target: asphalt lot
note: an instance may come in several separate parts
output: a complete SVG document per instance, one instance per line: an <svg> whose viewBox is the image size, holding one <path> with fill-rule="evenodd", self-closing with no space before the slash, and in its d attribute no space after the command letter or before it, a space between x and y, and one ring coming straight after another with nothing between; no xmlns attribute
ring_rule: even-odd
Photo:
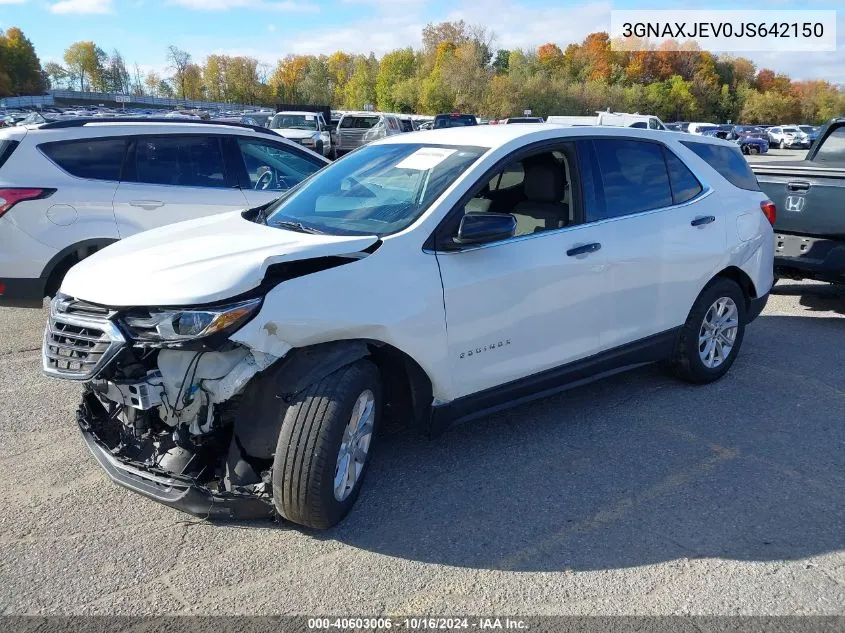
<svg viewBox="0 0 845 633"><path fill-rule="evenodd" d="M758 155L752 155L746 156L747 160L752 163L757 162L767 162L803 160L806 155L808 150L804 149L791 149L781 150L777 148L771 148L766 154Z"/></svg>
<svg viewBox="0 0 845 633"><path fill-rule="evenodd" d="M0 606L4 614L40 613L433 614L845 614L845 390L842 379L845 351L845 292L823 284L780 283L764 314L748 330L740 357L724 381L698 388L675 382L656 368L644 368L456 428L432 442L400 427L384 429L360 502L347 520L327 533L310 533L282 524L208 524L166 508L113 485L95 464L75 430L74 413L80 387L41 377L39 345L45 314L36 310L0 309L0 473L5 497L0 512Z"/></svg>

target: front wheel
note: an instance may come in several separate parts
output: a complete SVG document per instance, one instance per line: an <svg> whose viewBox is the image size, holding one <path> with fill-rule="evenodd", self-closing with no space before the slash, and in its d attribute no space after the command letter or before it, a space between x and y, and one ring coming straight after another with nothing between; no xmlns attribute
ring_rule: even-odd
<svg viewBox="0 0 845 633"><path fill-rule="evenodd" d="M678 377L692 383L702 384L712 382L720 378L730 369L741 347L747 320L745 294L733 280L718 277L702 291L693 306L679 334L670 364L671 371Z"/></svg>
<svg viewBox="0 0 845 633"><path fill-rule="evenodd" d="M786 149L786 145L785 141L781 140L779 144L779 149L783 150Z"/></svg>
<svg viewBox="0 0 845 633"><path fill-rule="evenodd" d="M272 468L273 502L279 514L292 522L316 529L326 529L338 523L352 508L359 493L369 463L374 434L381 416L381 388L379 370L368 360L360 360L336 371L308 387L285 411Z"/></svg>

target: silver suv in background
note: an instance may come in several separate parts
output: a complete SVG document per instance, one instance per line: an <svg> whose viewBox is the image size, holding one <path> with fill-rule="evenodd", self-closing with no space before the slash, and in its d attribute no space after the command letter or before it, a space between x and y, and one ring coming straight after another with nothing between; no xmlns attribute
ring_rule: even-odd
<svg viewBox="0 0 845 633"><path fill-rule="evenodd" d="M389 114L370 112L345 113L338 123L333 154L335 158L342 153L348 152L379 139L403 133L402 127L397 116Z"/></svg>

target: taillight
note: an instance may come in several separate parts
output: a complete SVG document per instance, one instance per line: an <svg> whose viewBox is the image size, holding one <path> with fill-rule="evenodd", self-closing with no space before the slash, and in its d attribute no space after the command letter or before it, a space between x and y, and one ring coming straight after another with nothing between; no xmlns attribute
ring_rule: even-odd
<svg viewBox="0 0 845 633"><path fill-rule="evenodd" d="M0 188L0 218L16 204L21 201L40 199L48 197L54 193L56 189L34 188Z"/></svg>
<svg viewBox="0 0 845 633"><path fill-rule="evenodd" d="M772 226L774 226L776 219L776 205L770 200L765 200L760 202L760 207L763 213Z"/></svg>

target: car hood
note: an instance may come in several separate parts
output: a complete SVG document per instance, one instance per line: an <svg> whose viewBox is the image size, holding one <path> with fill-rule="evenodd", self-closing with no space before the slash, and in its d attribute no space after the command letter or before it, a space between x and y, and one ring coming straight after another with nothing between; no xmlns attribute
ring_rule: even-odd
<svg viewBox="0 0 845 633"><path fill-rule="evenodd" d="M309 138L317 134L317 130L306 130L291 128L275 128L277 129L272 129L272 131L288 139L298 139Z"/></svg>
<svg viewBox="0 0 845 633"><path fill-rule="evenodd" d="M259 286L269 265L283 262L358 253L378 241L377 236L338 236L301 233L254 223L243 218L239 211L169 225L138 234L115 243L85 259L70 269L61 286L62 293L91 302L109 306L170 306L203 304L227 299Z"/></svg>

